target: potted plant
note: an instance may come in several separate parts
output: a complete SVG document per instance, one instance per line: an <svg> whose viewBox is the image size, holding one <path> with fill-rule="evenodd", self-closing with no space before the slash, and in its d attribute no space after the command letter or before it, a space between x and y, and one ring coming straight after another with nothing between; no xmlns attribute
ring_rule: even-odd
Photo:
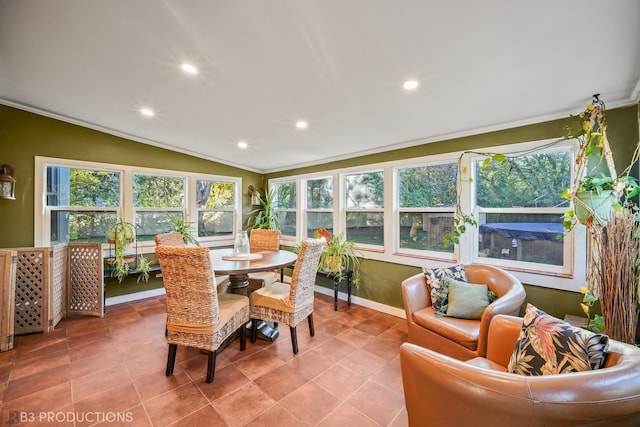
<svg viewBox="0 0 640 427"><path fill-rule="evenodd" d="M589 221L596 221L602 224L609 218L610 212L615 200L612 195L613 191L613 179L601 172L600 176L594 175L586 175L579 183L578 190L575 194L574 205L576 218L584 225Z"/></svg>
<svg viewBox="0 0 640 427"><path fill-rule="evenodd" d="M636 177L630 176L631 167L638 161L640 149L638 145L628 166L621 175L617 175L607 139L605 111L604 104L594 94L594 100L579 117L581 125L577 132L568 134L578 139L577 176L572 188L564 191L563 196L573 201L575 215L588 229L589 258L587 262L587 287L582 288L584 309L587 316L588 326L603 329L611 338L628 343L635 343L638 323L639 306L638 283L640 279L640 220L638 206L631 200L640 193ZM601 303L602 317L597 316L591 321L589 309L597 299ZM586 170L595 163L592 169L597 169L604 160L609 174L585 174ZM565 228L570 228L573 224L574 211L569 211L565 216ZM597 198L604 198L599 203ZM595 206L588 206L593 201Z"/></svg>
<svg viewBox="0 0 640 427"><path fill-rule="evenodd" d="M127 246L136 241L136 234L134 225L121 218L109 229L107 242L114 247L113 257L107 259L107 263L112 266L111 276L117 279L120 283L126 278L130 270L130 263L136 260L135 256L127 253Z"/></svg>
<svg viewBox="0 0 640 427"><path fill-rule="evenodd" d="M345 272L349 270L353 272L353 283L357 286L360 280L360 273L359 269L360 263L359 256L362 256L355 248L355 242L344 239L343 233L331 237L326 230L321 228L316 231L316 237L324 237L327 243L321 255L318 267L318 270L322 270L335 275L338 281L344 280L345 276Z"/></svg>
<svg viewBox="0 0 640 427"><path fill-rule="evenodd" d="M199 246L199 243L196 239L192 234L192 229L193 223L185 221L184 217L181 214L180 216L170 215L170 219L172 223L172 231L181 234L182 237L185 244L191 244L195 246Z"/></svg>
<svg viewBox="0 0 640 427"><path fill-rule="evenodd" d="M246 225L246 229L269 229L280 230L280 224L275 211L275 192L266 192L264 199L259 197L260 207L250 212L249 212Z"/></svg>
<svg viewBox="0 0 640 427"><path fill-rule="evenodd" d="M136 242L136 233L135 226L121 218L111 228L108 232L107 242L114 247L113 257L107 258L107 262L111 267L111 276L117 279L120 283L128 276L131 271L131 263L136 261L136 271L141 273L137 281L143 280L147 281L149 276L150 264L148 260L141 254L137 257L134 255L127 253L127 246Z"/></svg>

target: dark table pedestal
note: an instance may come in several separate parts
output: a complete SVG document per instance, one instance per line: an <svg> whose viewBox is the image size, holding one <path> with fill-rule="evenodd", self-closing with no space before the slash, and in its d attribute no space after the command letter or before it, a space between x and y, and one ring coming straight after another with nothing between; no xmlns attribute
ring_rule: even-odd
<svg viewBox="0 0 640 427"><path fill-rule="evenodd" d="M227 292L247 296L252 292L260 287L260 286L255 287L251 286L251 283L248 279L248 274L244 275L230 275L228 288ZM257 329L257 339L268 341L274 341L278 338L279 334L277 327L271 322L259 321ZM251 321L245 326L247 335L251 337Z"/></svg>

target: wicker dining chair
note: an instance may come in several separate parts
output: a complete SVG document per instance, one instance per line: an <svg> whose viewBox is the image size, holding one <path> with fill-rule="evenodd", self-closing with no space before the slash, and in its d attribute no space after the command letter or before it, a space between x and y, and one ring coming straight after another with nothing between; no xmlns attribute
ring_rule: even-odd
<svg viewBox="0 0 640 427"><path fill-rule="evenodd" d="M181 234L177 232L171 232L155 235L154 238L157 247L158 246L163 245L168 246L172 246L185 247L186 245L183 238ZM225 293L227 289L229 280L229 276L216 276L216 285L218 289L219 294Z"/></svg>
<svg viewBox="0 0 640 427"><path fill-rule="evenodd" d="M181 234L177 232L171 232L155 235L154 239L157 246L163 245L168 246L186 246Z"/></svg>
<svg viewBox="0 0 640 427"><path fill-rule="evenodd" d="M287 324L290 328L292 345L294 354L298 354L297 331L296 326L307 317L311 336L314 335L313 317L314 301L314 289L317 269L321 253L326 244L324 239L305 239L302 243L292 276L290 285L279 281L256 290L250 294L252 329L251 339L254 343L256 339L258 320Z"/></svg>
<svg viewBox="0 0 640 427"><path fill-rule="evenodd" d="M160 263L166 294L167 322L167 341L169 346L166 375L172 375L176 358L177 346L181 345L198 348L208 352L208 362L206 382L210 383L214 380L216 353L222 343L236 331L240 332L240 350L244 351L246 347L245 325L249 322L250 315L249 299L245 296L234 294L218 295L207 247L181 247L161 245L155 248Z"/></svg>
<svg viewBox="0 0 640 427"><path fill-rule="evenodd" d="M249 236L251 252L272 251L278 251L280 248L280 230L262 229L252 229ZM249 273L249 278L251 289L256 289L273 283L284 278L281 271L267 271L263 272Z"/></svg>

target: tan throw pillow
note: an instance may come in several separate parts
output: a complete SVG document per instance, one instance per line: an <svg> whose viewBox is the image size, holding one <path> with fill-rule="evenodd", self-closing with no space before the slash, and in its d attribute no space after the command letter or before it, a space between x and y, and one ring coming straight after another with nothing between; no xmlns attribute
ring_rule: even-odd
<svg viewBox="0 0 640 427"><path fill-rule="evenodd" d="M585 329L575 327L564 321L551 316L528 303L519 338L516 344L508 365L508 372L529 376L554 374L585 371L602 368L606 359L608 340L607 335L593 333Z"/></svg>
<svg viewBox="0 0 640 427"><path fill-rule="evenodd" d="M487 285L481 284L475 284L458 281L450 279L445 279L449 290L446 316L467 319L477 320L481 318L485 310L489 304L488 289Z"/></svg>

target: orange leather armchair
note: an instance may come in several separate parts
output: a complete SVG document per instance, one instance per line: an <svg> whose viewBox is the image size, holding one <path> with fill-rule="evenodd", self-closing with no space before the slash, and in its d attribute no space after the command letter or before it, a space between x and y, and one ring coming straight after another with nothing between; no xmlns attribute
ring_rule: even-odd
<svg viewBox="0 0 640 427"><path fill-rule="evenodd" d="M487 355L464 362L406 342L401 346L400 357L405 398L410 426L469 426L474 425L548 427L587 426L640 426L640 348L609 339L609 354L604 368L592 371L541 376L524 376L505 372L524 319L500 314L492 320L489 332Z"/></svg>
<svg viewBox="0 0 640 427"><path fill-rule="evenodd" d="M497 267L479 264L464 265L468 283L486 284L490 290L494 291L498 294L498 298L486 308L480 320L471 320L448 317L437 317L435 311L431 305L431 299L428 291L424 273L419 273L403 281L402 288L403 299L408 325L408 341L461 360L465 360L486 354L486 340L490 322L494 316L498 314L519 315L520 309L525 299L526 294L520 281L513 275Z"/></svg>

